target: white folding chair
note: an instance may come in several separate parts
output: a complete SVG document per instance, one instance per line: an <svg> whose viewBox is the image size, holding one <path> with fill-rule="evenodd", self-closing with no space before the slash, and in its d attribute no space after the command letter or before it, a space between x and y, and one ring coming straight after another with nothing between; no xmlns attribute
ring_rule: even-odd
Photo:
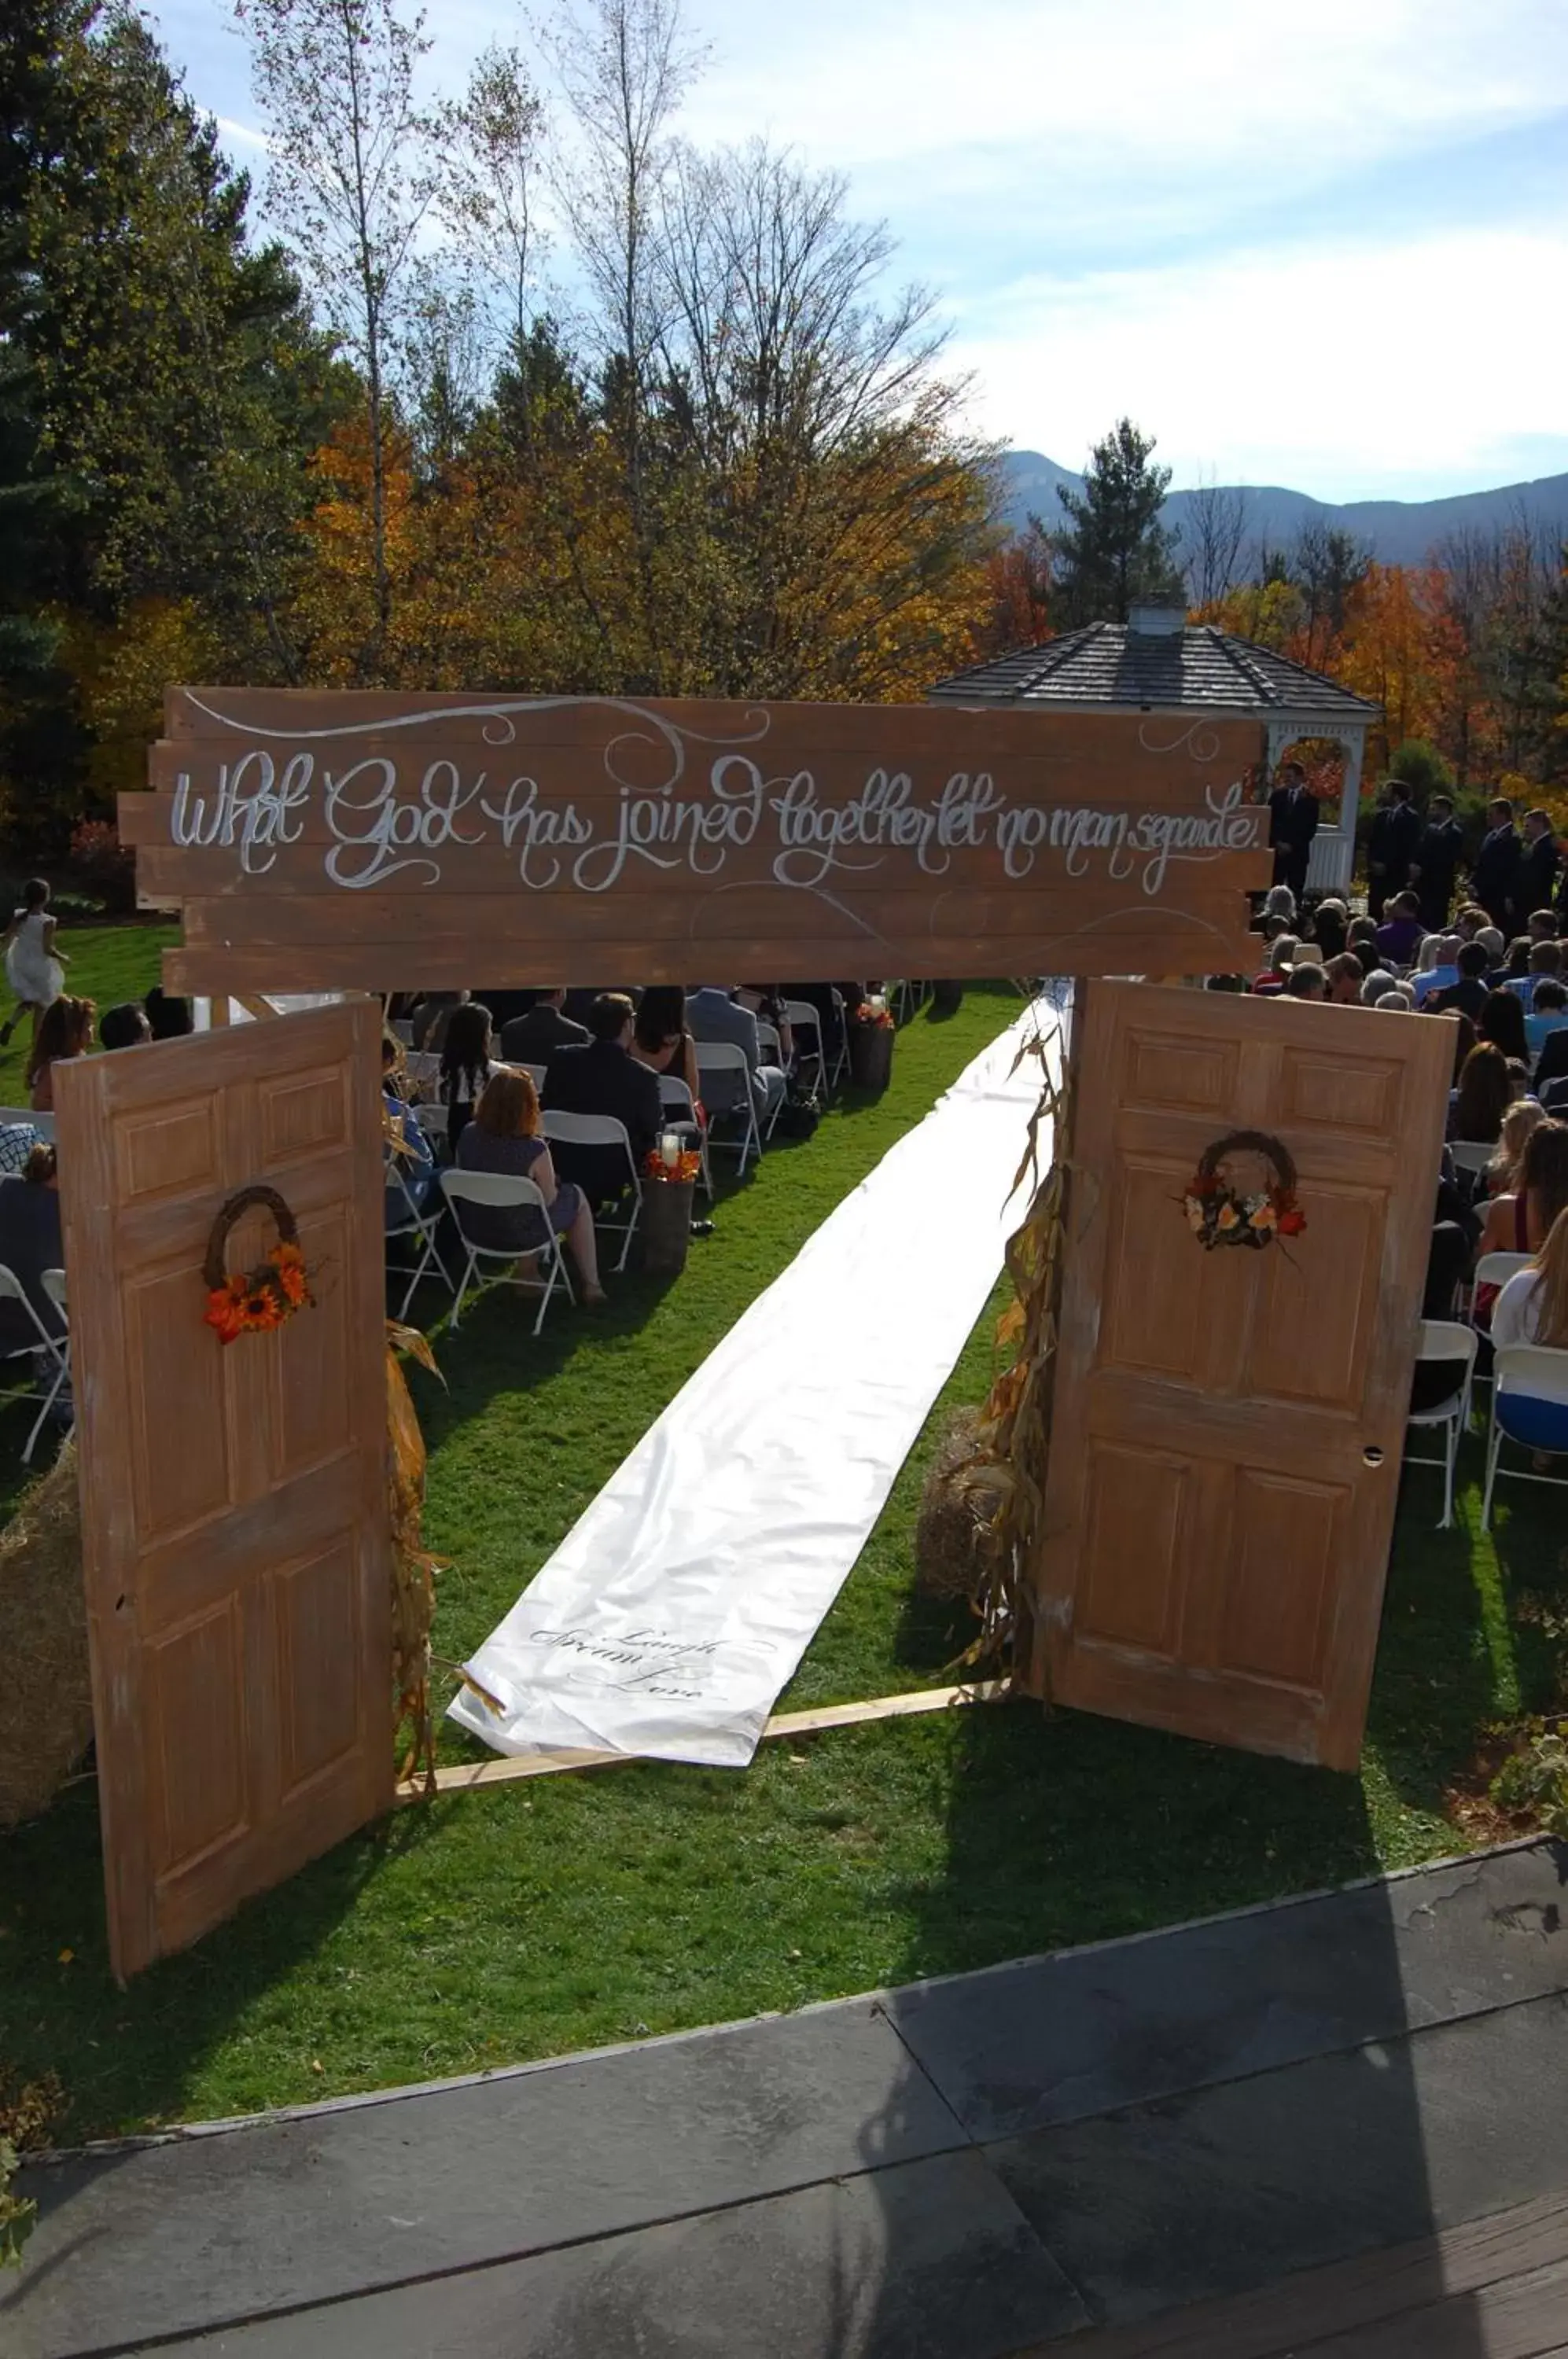
<svg viewBox="0 0 1568 2359"><path fill-rule="evenodd" d="M1408 1413L1407 1425L1413 1428L1444 1428L1443 1457L1434 1460L1405 1451L1405 1464L1443 1466L1445 1475L1443 1509L1438 1528L1452 1527L1454 1474L1460 1440L1469 1423L1473 1382L1478 1339L1474 1327L1455 1321L1422 1321L1417 1365L1441 1365L1453 1369L1454 1389L1437 1406Z"/></svg>
<svg viewBox="0 0 1568 2359"><path fill-rule="evenodd" d="M613 1149L618 1147L624 1156L631 1198L631 1213L625 1223L596 1211L595 1223L614 1234L624 1226L624 1241L616 1272L625 1271L642 1208L642 1180L634 1158L626 1126L616 1118L601 1114L586 1114L548 1110L541 1114L541 1135L552 1144Z"/></svg>
<svg viewBox="0 0 1568 2359"><path fill-rule="evenodd" d="M532 1081L537 1095L543 1091L546 1071L545 1066L525 1062L517 1062L511 1069L526 1075Z"/></svg>
<svg viewBox="0 0 1568 2359"><path fill-rule="evenodd" d="M412 1109L419 1128L431 1139L438 1160L450 1152L449 1125L450 1108L442 1102L416 1104Z"/></svg>
<svg viewBox="0 0 1568 2359"><path fill-rule="evenodd" d="M67 1378L69 1363L64 1346L46 1328L26 1289L8 1266L0 1264L0 1300L14 1300L21 1306L37 1340L0 1351L0 1364L27 1362L29 1380L0 1397L6 1403L41 1398L41 1406L22 1453L25 1462L29 1462L43 1424ZM49 1273L59 1277L63 1298L63 1273Z"/></svg>
<svg viewBox="0 0 1568 2359"><path fill-rule="evenodd" d="M1451 1141L1448 1149L1456 1170L1481 1177L1486 1172L1497 1153L1497 1146L1468 1141Z"/></svg>
<svg viewBox="0 0 1568 2359"><path fill-rule="evenodd" d="M832 1005L838 1023L839 1043L831 1077L824 1085L828 1092L837 1090L849 1072L848 1025L844 996L836 986L830 986Z"/></svg>
<svg viewBox="0 0 1568 2359"><path fill-rule="evenodd" d="M403 1063L410 1082L424 1091L439 1087L441 1061L440 1055L434 1052L410 1049L404 1057Z"/></svg>
<svg viewBox="0 0 1568 2359"><path fill-rule="evenodd" d="M564 1287L569 1302L575 1299L560 1237L551 1230L543 1196L536 1183L523 1176L474 1172L449 1169L441 1174L441 1185L452 1210L466 1258L453 1304L452 1329L457 1331L466 1290L485 1260L507 1264L511 1274L498 1282L514 1283L526 1291L539 1291L541 1297L532 1332L537 1338L557 1283ZM499 1247L474 1243L464 1224L463 1206L475 1205L515 1211L529 1206L539 1211L545 1241L536 1248ZM525 1253L542 1255L546 1272L544 1282L516 1276L516 1265Z"/></svg>
<svg viewBox="0 0 1568 2359"><path fill-rule="evenodd" d="M53 1143L56 1136L54 1114L45 1112L36 1112L28 1108L0 1107L0 1126L27 1125L33 1127L41 1142Z"/></svg>
<svg viewBox="0 0 1568 2359"><path fill-rule="evenodd" d="M413 1044L413 1028L411 1021L408 1019L397 1019L390 1027L395 1038L407 1049L411 1049Z"/></svg>
<svg viewBox="0 0 1568 2359"><path fill-rule="evenodd" d="M778 1028L768 1022L757 1017L757 1026L761 1060L764 1064L771 1064L784 1071L781 1038ZM768 1110L764 1137L770 1140L787 1093L780 1091L773 1099Z"/></svg>
<svg viewBox="0 0 1568 2359"><path fill-rule="evenodd" d="M762 1155L762 1139L757 1118L756 1096L746 1052L736 1043L697 1040L694 1044L700 1087L710 1119L709 1147L733 1143L713 1137L713 1124L735 1116L741 1121L738 1174L743 1176L749 1155ZM711 1094L704 1077L711 1075L722 1081L716 1098ZM727 1084L738 1080L738 1095L731 1104L722 1103L729 1095Z"/></svg>
<svg viewBox="0 0 1568 2359"><path fill-rule="evenodd" d="M817 1009L810 1003L795 1000L785 1000L782 1006L782 1013L795 1040L797 1065L803 1055L815 1060L819 1085L825 1093L828 1084L822 1044L822 1024ZM802 1048L801 1038L802 1032L810 1035L815 1046L808 1049Z"/></svg>
<svg viewBox="0 0 1568 2359"><path fill-rule="evenodd" d="M696 1110L688 1085L680 1076L666 1073L657 1075L664 1120L663 1127L687 1138L700 1159L700 1180L704 1192L712 1201L713 1191L705 1133L696 1115Z"/></svg>
<svg viewBox="0 0 1568 2359"><path fill-rule="evenodd" d="M450 1294L454 1290L452 1277L439 1250L438 1236L440 1219L439 1198L434 1211L421 1210L411 1190L402 1158L389 1146L386 1159L387 1196L397 1201L389 1204L385 1234L387 1243L407 1238L418 1239L421 1253L408 1283L397 1316L404 1321L418 1288L433 1262Z"/></svg>
<svg viewBox="0 0 1568 2359"><path fill-rule="evenodd" d="M1489 1527L1495 1484L1500 1478L1568 1487L1568 1350L1528 1343L1499 1347L1496 1350L1482 1520L1483 1530ZM1563 1473L1551 1473L1501 1465L1500 1453L1505 1440L1525 1449L1563 1458Z"/></svg>
<svg viewBox="0 0 1568 2359"><path fill-rule="evenodd" d="M1500 1289L1519 1270L1531 1266L1533 1257L1526 1253L1493 1251L1480 1256L1473 1275L1469 1309L1469 1321L1480 1336L1486 1337L1486 1329L1477 1325L1475 1310L1475 1291L1484 1284ZM1488 1385L1491 1380L1489 1374L1478 1373L1475 1381Z"/></svg>
<svg viewBox="0 0 1568 2359"><path fill-rule="evenodd" d="M64 1332L53 1341L59 1366L49 1394L41 1408L23 1453L25 1461L29 1462L44 1423L55 1408L63 1388L69 1392L71 1370L71 1353L68 1322L67 1275L62 1267L41 1272L40 1283L60 1317ZM74 1430L74 1411L73 1407L62 1440Z"/></svg>

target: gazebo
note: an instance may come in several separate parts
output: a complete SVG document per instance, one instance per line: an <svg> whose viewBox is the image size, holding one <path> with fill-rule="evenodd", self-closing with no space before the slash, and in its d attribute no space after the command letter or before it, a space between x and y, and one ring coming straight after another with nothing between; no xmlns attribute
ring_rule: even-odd
<svg viewBox="0 0 1568 2359"><path fill-rule="evenodd" d="M1367 727L1379 718L1379 708L1295 661L1211 625L1188 625L1182 608L1137 605L1127 625L1098 623L953 675L930 690L931 701L974 707L1038 707L1048 710L1142 712L1260 721L1265 725L1267 762L1270 779L1290 745L1307 740L1334 742L1343 755L1343 786L1337 806L1325 806L1312 850L1308 883L1313 890L1345 890L1354 865L1355 827Z"/></svg>

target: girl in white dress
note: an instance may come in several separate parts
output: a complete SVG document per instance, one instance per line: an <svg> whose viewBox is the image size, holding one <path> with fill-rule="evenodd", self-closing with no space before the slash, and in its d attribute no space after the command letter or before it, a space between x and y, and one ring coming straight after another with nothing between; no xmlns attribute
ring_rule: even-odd
<svg viewBox="0 0 1568 2359"><path fill-rule="evenodd" d="M18 1004L0 1032L0 1047L6 1045L23 1015L31 1012L37 1024L44 1011L63 990L65 954L55 951L56 919L47 910L51 889L46 880L35 877L25 885L23 905L14 911L3 939L6 977Z"/></svg>

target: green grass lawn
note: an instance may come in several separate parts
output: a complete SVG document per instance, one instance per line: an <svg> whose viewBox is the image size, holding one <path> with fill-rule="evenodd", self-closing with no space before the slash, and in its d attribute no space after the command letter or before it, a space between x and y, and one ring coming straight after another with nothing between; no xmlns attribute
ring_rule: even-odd
<svg viewBox="0 0 1568 2359"><path fill-rule="evenodd" d="M64 2137L246 2110L644 2036L1157 1925L1463 1849L1443 1801L1488 1721L1545 1699L1552 1671L1539 1630L1516 1614L1520 1593L1558 1585L1563 1519L1550 1494L1517 1487L1491 1539L1480 1537L1474 1445L1456 1531L1437 1533L1438 1476L1406 1476L1364 1769L1358 1780L1205 1747L1127 1726L1018 1703L766 1745L745 1774L648 1765L531 1781L408 1810L337 1850L197 1946L116 1993L106 1972L93 1788L82 1784L36 1823L0 1840L0 2058L25 2071L59 2069L72 2103ZM1005 993L975 990L950 1022L921 1016L902 1034L887 1097L835 1109L811 1143L770 1151L755 1179L721 1190L717 1229L673 1285L622 1280L604 1319L557 1318L535 1343L506 1295L493 1297L437 1348L450 1391L414 1376L431 1452L428 1538L454 1562L443 1583L436 1644L458 1658L486 1634L649 1422L757 1291L1018 1005ZM914 1504L942 1412L940 1407L786 1698L792 1706L937 1683L969 1634L962 1615L911 1597ZM991 1368L988 1313L955 1370L946 1398L978 1398Z"/></svg>

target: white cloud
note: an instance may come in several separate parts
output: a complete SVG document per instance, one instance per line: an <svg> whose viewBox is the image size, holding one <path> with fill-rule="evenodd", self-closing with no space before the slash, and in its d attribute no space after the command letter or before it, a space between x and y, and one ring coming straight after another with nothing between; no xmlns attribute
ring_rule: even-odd
<svg viewBox="0 0 1568 2359"><path fill-rule="evenodd" d="M1568 469L1561 387L1568 375L1568 316L1546 294L1568 280L1568 230L1461 233L1396 244L1248 253L1160 271L1109 272L1081 279L1029 278L961 316L951 357L976 374L975 418L987 430L1073 465L1120 413L1154 433L1180 484L1214 466L1224 480L1283 483L1330 498L1410 495Z"/></svg>
<svg viewBox="0 0 1568 2359"><path fill-rule="evenodd" d="M827 160L862 168L945 159L967 180L1007 181L1027 203L1030 165L1034 182L1091 185L1260 172L1271 187L1369 163L1454 135L1531 122L1568 101L1568 10L1540 0L1318 0L1311 9L1240 0L970 0L956 13L948 0L802 0L785 14L709 1L700 11L719 42L719 62L692 102L693 117L710 137L768 124Z"/></svg>

